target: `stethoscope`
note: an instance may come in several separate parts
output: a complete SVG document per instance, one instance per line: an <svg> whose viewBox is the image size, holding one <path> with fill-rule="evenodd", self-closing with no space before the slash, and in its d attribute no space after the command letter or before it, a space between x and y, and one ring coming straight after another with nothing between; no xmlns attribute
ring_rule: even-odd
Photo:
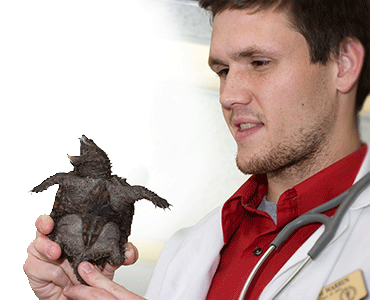
<svg viewBox="0 0 370 300"><path fill-rule="evenodd" d="M243 300L254 277L264 262L270 254L280 246L283 242L287 240L296 229L314 223L320 223L325 225L325 230L311 249L307 252L307 257L296 270L274 294L270 299L273 299L279 295L292 281L297 275L311 260L315 260L322 251L330 242L334 236L344 216L349 208L370 183L370 171L348 190L335 198L315 208L294 220L284 227L277 237L273 240L265 254L261 258L256 265L249 276L238 299ZM333 217L329 217L321 213L323 213L337 206L339 205L338 209Z"/></svg>

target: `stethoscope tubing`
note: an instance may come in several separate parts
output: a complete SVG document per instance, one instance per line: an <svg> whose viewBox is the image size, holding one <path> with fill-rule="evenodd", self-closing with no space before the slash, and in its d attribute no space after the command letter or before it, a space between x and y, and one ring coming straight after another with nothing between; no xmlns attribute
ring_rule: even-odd
<svg viewBox="0 0 370 300"><path fill-rule="evenodd" d="M261 258L257 263L251 272L249 276L246 281L242 291L238 299L239 300L244 300L244 298L256 274L264 262L271 253L275 250L275 246L274 245L270 245L270 246L263 256Z"/></svg>

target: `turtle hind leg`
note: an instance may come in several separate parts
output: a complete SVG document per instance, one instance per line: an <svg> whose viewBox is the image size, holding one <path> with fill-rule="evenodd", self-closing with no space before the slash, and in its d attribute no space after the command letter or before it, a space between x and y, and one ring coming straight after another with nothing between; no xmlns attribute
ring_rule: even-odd
<svg viewBox="0 0 370 300"><path fill-rule="evenodd" d="M124 261L125 257L119 246L120 236L118 225L114 223L107 223L104 227L100 235L95 243L89 248L85 251L82 257L83 260L88 261L98 266L103 266L107 262L114 266L120 266Z"/></svg>
<svg viewBox="0 0 370 300"><path fill-rule="evenodd" d="M78 267L80 263L84 260L83 254L85 250L85 247L82 236L83 229L82 228L82 219L77 215L73 214L69 214L62 217L56 225L55 229L49 235L52 240L59 244L62 249L62 255L66 257L73 269L78 281L86 285L87 284L78 273Z"/></svg>

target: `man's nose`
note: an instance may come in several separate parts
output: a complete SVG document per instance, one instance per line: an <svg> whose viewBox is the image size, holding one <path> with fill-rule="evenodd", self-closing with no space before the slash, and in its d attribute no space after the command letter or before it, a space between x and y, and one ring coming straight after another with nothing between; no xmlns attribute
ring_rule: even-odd
<svg viewBox="0 0 370 300"><path fill-rule="evenodd" d="M221 81L220 94L220 101L221 105L225 108L230 108L236 105L247 105L251 102L253 97L252 95L250 82L247 77L247 75L240 72L232 72L230 70L228 74L223 83Z"/></svg>

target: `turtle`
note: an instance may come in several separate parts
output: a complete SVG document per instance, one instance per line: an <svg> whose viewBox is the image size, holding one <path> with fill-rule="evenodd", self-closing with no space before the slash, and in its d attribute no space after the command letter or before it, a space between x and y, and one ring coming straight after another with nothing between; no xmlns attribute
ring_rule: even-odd
<svg viewBox="0 0 370 300"><path fill-rule="evenodd" d="M66 257L73 268L77 278L81 283L87 285L78 272L78 266L82 261L87 261L101 267L107 262L114 266L120 266L125 260L125 245L131 232L131 228L134 212L134 204L137 200L146 199L150 201L157 207L165 209L171 206L167 201L145 187L137 185L131 186L125 178L121 178L116 175L112 175L111 163L106 153L95 144L93 140L83 135L80 139L80 156L68 156L74 170L67 173L58 173L48 178L31 190L31 192L39 193L56 184L59 186L50 215L54 222L54 230L47 236L53 241L59 244L62 250L62 257Z"/></svg>

